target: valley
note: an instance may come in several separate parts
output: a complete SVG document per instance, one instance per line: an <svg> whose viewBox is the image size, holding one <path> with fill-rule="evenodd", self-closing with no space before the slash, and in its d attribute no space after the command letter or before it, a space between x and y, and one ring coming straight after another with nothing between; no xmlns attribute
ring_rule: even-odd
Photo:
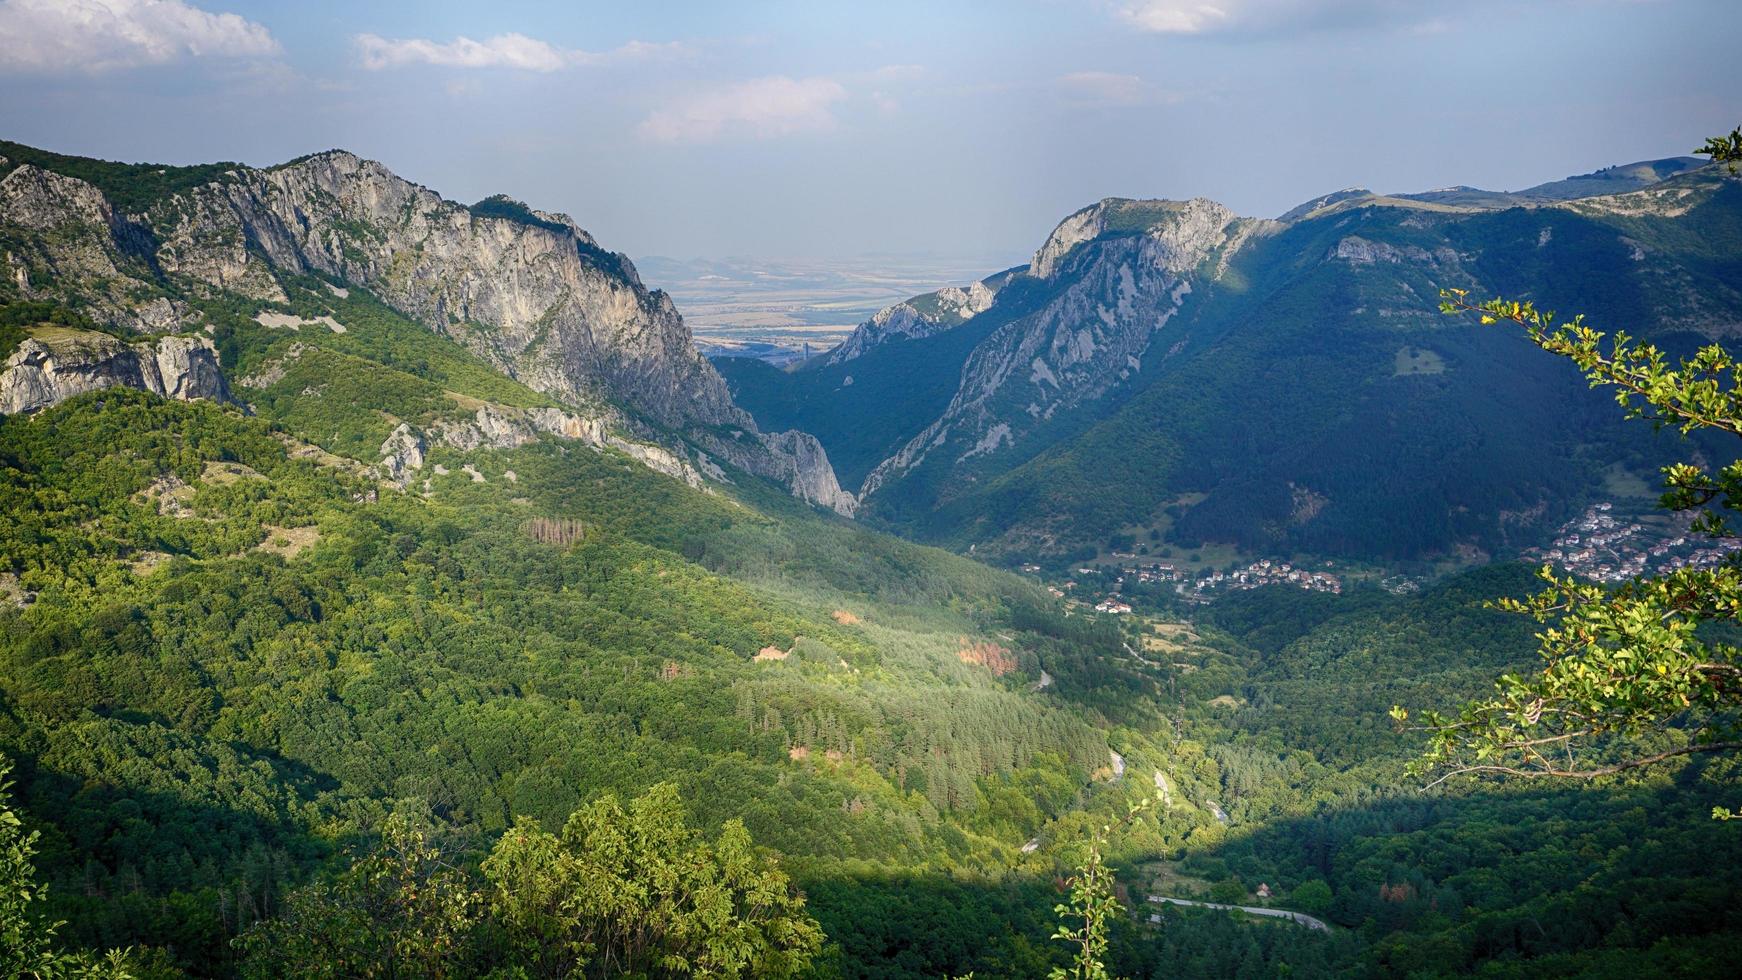
<svg viewBox="0 0 1742 980"><path fill-rule="evenodd" d="M1628 973L1647 955L1709 975L1742 949L1734 867L1742 844L1711 811L1734 803L1736 759L1700 756L1612 777L1600 791L1523 782L1424 783L1403 770L1423 744L1392 721L1393 705L1453 705L1530 666L1536 625L1488 604L1537 587L1517 558L1558 560L1594 578L1651 567L1729 567L1729 550L1641 512L1629 477L1686 446L1611 422L1603 399L1493 330L1440 318L1436 282L1517 284L1526 272L1683 344L1689 324L1661 310L1647 275L1710 284L1700 316L1732 315L1738 184L1710 167L1653 167L1629 192L1683 202L1685 215L1640 203L1459 205L1342 198L1283 221L1241 218L1210 202L1103 201L1065 219L1026 265L1002 271L809 269L755 289L609 251L572 218L499 195L464 206L343 150L264 167L135 168L3 142L0 165L0 745L45 892L36 902L70 949L123 950L132 976L272 976L344 959L341 974L485 975L505 961L549 975L604 975L588 915L667 924L718 915L742 931L734 960L661 924L655 949L697 975L856 977L1041 976L1067 962L1055 911L1092 844L1117 868L1108 966L1122 976L1415 976ZM574 912L647 869L671 904ZM684 296L696 297L718 346L767 356L702 358ZM811 336L841 343L789 364ZM1566 255L1532 252L1547 226Z"/></svg>
<svg viewBox="0 0 1742 980"><path fill-rule="evenodd" d="M982 267L986 260L938 257L867 256L833 261L677 260L657 257L641 261L642 270L652 284L669 292L683 311L703 355L710 357L750 357L780 366L795 364L838 346L861 323L881 309L913 295L942 288Z"/></svg>

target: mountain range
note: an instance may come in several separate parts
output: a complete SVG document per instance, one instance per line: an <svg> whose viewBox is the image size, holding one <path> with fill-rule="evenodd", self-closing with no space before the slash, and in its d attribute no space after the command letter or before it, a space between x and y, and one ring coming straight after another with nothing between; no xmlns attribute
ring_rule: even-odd
<svg viewBox="0 0 1742 980"><path fill-rule="evenodd" d="M932 542L1016 561L1091 557L1113 540L1150 538L1189 548L1223 544L1250 553L1305 553L1360 560L1419 560L1504 553L1541 540L1601 484L1608 461L1620 458L1646 473L1673 447L1622 427L1562 364L1518 339L1437 313L1441 288L1528 299L1681 350L1742 330L1742 184L1723 168L1678 157L1607 169L1510 194L1467 188L1384 196L1356 188L1314 199L1273 220L1242 217L1211 201L1102 200L1063 219L1027 264L962 288L917 297L879 312L837 348L789 371L744 359L717 359L736 399L765 426L815 432L868 520Z"/></svg>
<svg viewBox="0 0 1742 980"><path fill-rule="evenodd" d="M720 377L697 352L682 318L664 292L646 290L627 257L607 251L566 215L536 211L503 196L466 208L342 150L316 154L275 167L158 168L162 194L114 202L102 186L131 186L133 171L0 142L0 241L7 246L5 274L22 298L70 303L101 325L147 333L202 329L209 317L190 300L222 294L269 308L295 309L278 275L310 276L367 287L396 310L460 344L506 375L585 414L593 427L661 445L719 479L722 463L782 482L807 500L851 514L854 499L838 489L820 446L800 432L764 435L733 403Z"/></svg>
<svg viewBox="0 0 1742 980"><path fill-rule="evenodd" d="M1741 885L1742 840L1710 814L1735 803L1733 760L1683 760L1591 790L1452 782L1427 791L1400 775L1421 744L1393 729L1390 706L1453 704L1530 665L1534 624L1487 604L1532 588L1528 569L1498 562L1393 591L1374 573L1333 594L1276 584L1189 606L1170 586L1127 590L1136 611L1094 608L1117 574L1059 566L1111 550L1292 552L1392 566L1450 555L1470 564L1538 539L1604 482L1623 484L1677 445L1630 429L1564 365L1508 335L1437 314L1438 289L1452 286L1561 303L1677 347L1734 335L1742 306L1738 179L1679 159L1625 167L1517 193L1331 194L1275 220L1240 217L1214 202L1105 200L1065 218L1026 264L895 304L798 369L698 355L680 311L570 218L499 195L465 206L341 150L269 167L124 165L0 142L0 770L0 838L8 839L0 922L81 950L114 950L134 977L276 976L303 954L335 974L530 975L622 975L565 921L603 921L549 874L696 889L645 917L647 974L675 977L672 923L754 920L744 880L793 911L780 973L832 978L1037 977L1068 962L1055 912L1088 843L1119 825L1107 854L1136 915L1115 916L1108 969L1121 976L1719 975L1742 954ZM1150 902L1147 897L1290 908L1326 930ZM522 857L521 918L482 889ZM1021 576L974 559L1029 563Z"/></svg>

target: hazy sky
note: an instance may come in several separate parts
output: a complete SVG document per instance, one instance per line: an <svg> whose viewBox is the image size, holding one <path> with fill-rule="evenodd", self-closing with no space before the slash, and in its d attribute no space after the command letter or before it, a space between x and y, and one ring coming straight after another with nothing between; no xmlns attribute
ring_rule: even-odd
<svg viewBox="0 0 1742 980"><path fill-rule="evenodd" d="M1212 197L1247 215L1274 215L1305 199L1350 185L1409 191L1457 183L1512 189L1613 163L1677 154L1742 122L1742 74L1733 69L1742 0L1048 0L991 2L523 3L246 2L226 0L0 0L0 136L66 152L179 164L230 158L262 166L326 147L345 147L463 202L500 191L573 216L609 247L635 255L804 257L886 252L1016 257L1032 250L1062 215L1104 196Z"/></svg>

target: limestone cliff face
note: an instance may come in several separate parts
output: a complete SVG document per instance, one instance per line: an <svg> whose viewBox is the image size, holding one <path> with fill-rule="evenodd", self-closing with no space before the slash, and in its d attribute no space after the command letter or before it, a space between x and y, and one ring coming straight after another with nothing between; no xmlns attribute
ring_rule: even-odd
<svg viewBox="0 0 1742 980"><path fill-rule="evenodd" d="M7 278L25 298L49 295L74 285L94 318L130 329L152 332L173 328L187 313L186 306L141 281L150 277L151 234L142 224L116 212L102 193L88 183L25 164L0 179L0 263Z"/></svg>
<svg viewBox="0 0 1742 980"><path fill-rule="evenodd" d="M1053 293L1038 309L1003 324L976 347L964 366L961 382L944 413L870 473L859 495L864 498L938 454L947 456L950 465L1001 450L1056 415L1102 397L1143 369L1158 339L1192 294L1194 282L1218 277L1228 258L1253 235L1268 233L1273 223L1241 219L1215 201L1127 201L1109 199L1065 218L1036 253L1025 274L1050 285Z"/></svg>
<svg viewBox="0 0 1742 980"><path fill-rule="evenodd" d="M875 347L898 337L912 339L923 338L960 325L992 306L997 291L1007 279L1007 273L971 283L968 287L950 287L884 308L858 327L838 346L825 356L824 364L840 364L858 357Z"/></svg>
<svg viewBox="0 0 1742 980"><path fill-rule="evenodd" d="M695 452L723 457L747 472L784 482L806 500L851 513L852 496L841 491L820 447L794 455L796 442L765 437L731 398L722 379L695 348L687 326L666 293L645 289L628 258L606 251L569 217L522 207L476 212L349 153L333 150L270 169L240 168L222 179L164 199L142 215L120 215L94 186L26 164L0 180L0 236L6 273L26 297L75 295L99 320L154 333L197 325L198 315L176 298L187 290L217 290L264 302L285 299L278 274L317 274L369 289L398 310L462 344L510 376L635 436L648 464L686 480L697 471L685 458Z"/></svg>
<svg viewBox="0 0 1742 980"><path fill-rule="evenodd" d="M202 188L152 212L160 240L155 257L165 270L264 300L278 295L272 271L315 272L368 287L397 308L440 333L447 334L534 388L580 403L619 401L665 425L748 425L747 417L733 405L723 382L694 348L687 328L666 294L645 290L628 259L605 251L567 216L530 211L526 219L480 215L349 153L332 151Z"/></svg>
<svg viewBox="0 0 1742 980"><path fill-rule="evenodd" d="M777 450L779 458L791 460L789 475L784 478L792 484L794 494L847 516L853 516L858 504L857 498L840 487L828 462L825 450L815 436L798 430L791 430L767 437L770 444Z"/></svg>
<svg viewBox="0 0 1742 980"><path fill-rule="evenodd" d="M0 414L31 412L87 392L117 386L135 387L164 397L186 401L197 399L229 400L229 393L210 342L201 337L169 336L145 343L130 343L102 333L54 328L40 331L22 342L0 370Z"/></svg>

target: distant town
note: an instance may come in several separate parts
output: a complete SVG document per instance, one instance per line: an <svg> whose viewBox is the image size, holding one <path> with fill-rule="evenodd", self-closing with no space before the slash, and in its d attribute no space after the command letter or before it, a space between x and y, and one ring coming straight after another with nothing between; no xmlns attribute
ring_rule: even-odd
<svg viewBox="0 0 1742 980"><path fill-rule="evenodd" d="M1526 559L1549 563L1566 572L1597 581L1612 583L1628 580L1645 573L1717 566L1730 554L1742 548L1742 542L1690 534L1691 516L1671 515L1648 523L1617 518L1612 502L1599 502L1586 509L1580 516L1564 525L1547 547L1529 549L1522 554Z"/></svg>
<svg viewBox="0 0 1742 980"><path fill-rule="evenodd" d="M1122 594L1130 582L1147 586L1171 584L1174 592L1188 602L1205 603L1213 601L1218 591L1255 589L1266 586L1290 586L1312 591L1340 594L1344 586L1338 575L1299 568L1287 561L1260 559L1240 568L1229 570L1203 570L1194 575L1167 562L1154 562L1118 568L1110 593L1096 599L1094 611L1119 615L1130 614L1133 610ZM1074 604L1087 605L1088 601L1073 595L1078 583L1074 580L1047 587L1049 592ZM1104 576L1109 570L1085 566L1075 569L1080 576ZM1021 567L1022 572L1037 574L1042 570L1040 565L1028 564Z"/></svg>
<svg viewBox="0 0 1742 980"><path fill-rule="evenodd" d="M1564 572L1604 583L1622 582L1644 574L1717 566L1742 548L1742 541L1710 538L1690 531L1691 516L1656 514L1635 519L1622 516L1611 501L1599 501L1560 528L1549 544L1524 550L1519 556L1526 561L1550 564ZM1277 586L1341 595L1345 585L1343 577L1326 571L1312 571L1285 560L1266 558L1236 568L1191 570L1166 561L1139 562L1117 566L1082 566L1074 569L1077 578L1046 586L1050 593L1076 607L1087 607L1104 614L1125 615L1134 612L1127 593L1137 586L1152 596L1156 586L1171 586L1172 593L1187 603L1206 604L1226 592ZM1424 580L1416 576L1394 575L1378 579L1376 585L1397 595L1420 590ZM1024 573L1042 575L1043 567L1032 563L1020 566ZM1133 557L1117 553L1116 559ZM1085 579L1080 592L1078 578Z"/></svg>
<svg viewBox="0 0 1742 980"><path fill-rule="evenodd" d="M1576 518L1563 525L1549 544L1519 552L1524 561L1551 564L1561 571L1609 584L1684 568L1716 567L1742 548L1742 541L1711 538L1691 531L1692 516L1658 513L1634 518L1624 517L1612 502L1602 501L1590 505ZM1190 569L1163 560L1075 567L1072 579L1047 585L1048 592L1075 608L1090 608L1102 614L1132 615L1132 598L1153 597L1159 586L1186 603L1205 604L1228 592L1278 586L1341 595L1345 585L1343 577L1327 571L1311 571L1286 560L1269 558L1254 560L1242 567ZM1405 594L1419 591L1429 577L1393 574L1366 578L1389 593ZM1043 575L1043 566L1031 563L1019 567L1024 574ZM1136 558L1126 553L1114 553L1114 561Z"/></svg>

